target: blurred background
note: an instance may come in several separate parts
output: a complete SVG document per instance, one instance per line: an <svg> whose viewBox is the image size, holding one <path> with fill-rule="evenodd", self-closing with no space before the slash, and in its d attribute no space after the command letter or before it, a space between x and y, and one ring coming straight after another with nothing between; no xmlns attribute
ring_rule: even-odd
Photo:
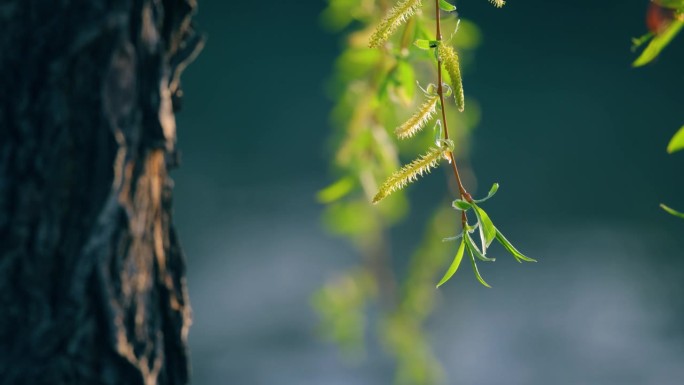
<svg viewBox="0 0 684 385"><path fill-rule="evenodd" d="M684 223L658 209L660 201L684 209L684 153L666 155L665 145L684 119L684 39L675 40L655 63L640 69L631 68L630 38L644 34L647 2L617 0L560 2L511 0L500 10L483 0L458 1L459 14L479 25L483 39L464 78L467 96L477 99L483 115L471 138L470 164L481 187L498 181L503 187L487 208L517 247L540 262L520 266L508 255L482 271L493 289L483 288L466 269L439 290L438 305L424 328L451 384L682 384L684 372ZM334 345L317 337L317 318L311 307L310 296L335 274L357 264L360 257L348 241L328 234L321 223L322 206L315 201L316 192L330 183L330 114L333 103L324 89L343 38L322 28L319 18L326 2L302 1L256 3L200 0L196 23L208 36L206 48L183 76L185 96L178 120L182 167L173 173L176 182L175 217L187 257L194 322L190 335L194 384L389 384L394 380L394 363L371 341L364 360L345 359ZM435 172L432 182L410 186L412 206L402 238L393 245L401 264L402 250L414 247L425 227L422 198L444 194L443 180ZM484 196L486 186L475 193Z"/></svg>

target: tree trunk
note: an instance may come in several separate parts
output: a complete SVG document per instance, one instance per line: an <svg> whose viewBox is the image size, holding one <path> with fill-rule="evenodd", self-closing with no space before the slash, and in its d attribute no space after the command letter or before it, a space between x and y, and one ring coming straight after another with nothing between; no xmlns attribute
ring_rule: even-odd
<svg viewBox="0 0 684 385"><path fill-rule="evenodd" d="M188 376L186 339L190 320L184 261L171 218L171 180L166 173L176 164L174 108L179 104L179 74L200 48L203 40L193 29L190 22L196 0L0 0L0 265L0 384L54 385L103 384L187 384Z"/></svg>

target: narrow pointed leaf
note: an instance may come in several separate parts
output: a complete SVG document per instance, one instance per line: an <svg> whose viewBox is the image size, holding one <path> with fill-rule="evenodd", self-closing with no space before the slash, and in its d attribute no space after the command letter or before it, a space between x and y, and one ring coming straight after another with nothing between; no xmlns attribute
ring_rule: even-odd
<svg viewBox="0 0 684 385"><path fill-rule="evenodd" d="M673 153L680 150L684 149L684 126L682 126L674 136L673 136L668 145L667 150L668 153Z"/></svg>
<svg viewBox="0 0 684 385"><path fill-rule="evenodd" d="M496 229L493 223L486 212L476 205L473 205L476 216L480 225L480 235L482 247L483 254L486 254L486 250L489 246L496 236Z"/></svg>
<svg viewBox="0 0 684 385"><path fill-rule="evenodd" d="M452 206L457 209L462 211L466 211L472 208L472 205L468 202L460 199L456 199L458 200L453 201Z"/></svg>
<svg viewBox="0 0 684 385"><path fill-rule="evenodd" d="M485 262L495 262L496 258L489 258L484 255L479 249L473 240L470 236L471 235L467 235L465 239L472 254L473 254L479 259Z"/></svg>
<svg viewBox="0 0 684 385"><path fill-rule="evenodd" d="M482 285L486 287L491 288L491 286L485 281L484 280L480 274L479 270L476 263L475 258L473 255L471 247L467 246L470 255L471 263L474 273L477 279Z"/></svg>
<svg viewBox="0 0 684 385"><path fill-rule="evenodd" d="M478 200L474 200L476 201L474 202L481 203L486 201L495 195L499 188L499 184L498 183L494 183L491 188L486 197Z"/></svg>
<svg viewBox="0 0 684 385"><path fill-rule="evenodd" d="M518 262L522 263L522 261L531 262L537 262L536 260L531 258L527 257L516 249L504 236L497 228L496 231L496 238L506 250L514 256Z"/></svg>
<svg viewBox="0 0 684 385"><path fill-rule="evenodd" d="M660 207L667 212L672 215L680 218L684 218L684 213L679 212L663 204L660 204Z"/></svg>
<svg viewBox="0 0 684 385"><path fill-rule="evenodd" d="M455 241L462 238L463 237L463 233L460 234L456 236L443 238L442 241L443 242L448 242Z"/></svg>
<svg viewBox="0 0 684 385"><path fill-rule="evenodd" d="M454 275L461 263L464 254L465 244L465 240L462 240L452 263L445 274L437 285L436 287L438 288L450 279Z"/></svg>
<svg viewBox="0 0 684 385"><path fill-rule="evenodd" d="M667 29L653 38L642 52L640 56L631 64L635 67L639 67L647 64L657 57L660 53L672 40L680 31L684 25L684 21L678 20L673 20L671 24L667 28Z"/></svg>

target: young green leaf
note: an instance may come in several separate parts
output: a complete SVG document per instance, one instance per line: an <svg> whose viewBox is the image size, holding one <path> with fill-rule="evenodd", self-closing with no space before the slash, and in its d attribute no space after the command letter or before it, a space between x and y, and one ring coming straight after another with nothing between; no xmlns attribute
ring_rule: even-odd
<svg viewBox="0 0 684 385"><path fill-rule="evenodd" d="M679 212L663 204L660 204L660 207L667 212L672 215L684 219L684 213Z"/></svg>
<svg viewBox="0 0 684 385"><path fill-rule="evenodd" d="M673 20L671 24L661 33L655 36L637 59L631 64L635 67L639 67L647 64L657 57L660 53L672 40L680 31L684 25L684 21L680 20Z"/></svg>
<svg viewBox="0 0 684 385"><path fill-rule="evenodd" d="M342 178L334 183L319 191L316 195L318 201L322 203L330 203L340 199L348 194L355 186L353 178L349 176Z"/></svg>
<svg viewBox="0 0 684 385"><path fill-rule="evenodd" d="M424 50L428 50L431 48L431 44L429 40L425 39L419 39L414 42L414 45L420 49Z"/></svg>
<svg viewBox="0 0 684 385"><path fill-rule="evenodd" d="M464 94L459 59L457 54L454 49L450 46L440 42L437 48L436 53L439 60L444 63L445 68L451 80L451 86L453 90L456 103L459 111L464 111Z"/></svg>
<svg viewBox="0 0 684 385"><path fill-rule="evenodd" d="M463 232L453 237L447 237L442 239L442 242L448 242L455 241L462 238L463 236Z"/></svg>
<svg viewBox="0 0 684 385"><path fill-rule="evenodd" d="M470 246L466 246L470 255L471 263L474 273L477 279L480 283L486 287L491 288L491 286L485 281L484 280L480 274L474 257L472 248Z"/></svg>
<svg viewBox="0 0 684 385"><path fill-rule="evenodd" d="M496 238L503 247L516 258L516 259L520 264L524 261L529 262L537 262L536 260L531 258L527 257L517 250L504 236L497 228L496 231Z"/></svg>
<svg viewBox="0 0 684 385"><path fill-rule="evenodd" d="M651 31L637 38L632 38L632 46L631 48L633 52L641 46L650 40L654 35Z"/></svg>
<svg viewBox="0 0 684 385"><path fill-rule="evenodd" d="M421 176L429 172L438 165L440 159L444 158L444 154L448 147L441 147L433 147L425 154L393 173L381 186L378 192L373 199L372 203L377 203L392 193L403 188L410 183L416 180Z"/></svg>
<svg viewBox="0 0 684 385"><path fill-rule="evenodd" d="M453 207L458 210L465 211L466 211L472 208L472 205L468 202L461 199L458 199L453 201L452 206Z"/></svg>
<svg viewBox="0 0 684 385"><path fill-rule="evenodd" d="M483 254L486 254L486 250L489 246L496 236L496 229L493 223L485 211L478 206L473 204L473 207L477 218L480 225L480 235L482 247Z"/></svg>
<svg viewBox="0 0 684 385"><path fill-rule="evenodd" d="M465 238L467 245L472 253L479 259L485 262L495 262L496 258L489 258L484 255L477 246L472 238L468 233Z"/></svg>
<svg viewBox="0 0 684 385"><path fill-rule="evenodd" d="M422 0L403 0L392 8L384 19L380 23L370 38L369 47L373 48L381 46L399 27L416 13L422 6Z"/></svg>
<svg viewBox="0 0 684 385"><path fill-rule="evenodd" d="M448 269L445 274L436 286L438 288L450 279L455 273L460 265L462 258L464 254L465 244L465 240L462 240L453 261Z"/></svg>
<svg viewBox="0 0 684 385"><path fill-rule="evenodd" d="M498 183L494 183L491 188L486 197L478 200L474 200L475 202L480 203L487 201L489 199L495 195L499 188L499 184Z"/></svg>
<svg viewBox="0 0 684 385"><path fill-rule="evenodd" d="M456 7L445 0L439 0L439 5L440 9L447 12L451 12L456 10Z"/></svg>
<svg viewBox="0 0 684 385"><path fill-rule="evenodd" d="M439 95L433 95L428 97L426 101L422 104L416 113L412 116L403 124L395 129L395 134L401 139L409 138L413 136L425 127L425 126L433 117L436 111L436 106L439 100Z"/></svg>
<svg viewBox="0 0 684 385"><path fill-rule="evenodd" d="M682 126L678 131L672 138L669 143L667 147L667 152L669 153L673 153L680 150L684 149L684 126Z"/></svg>

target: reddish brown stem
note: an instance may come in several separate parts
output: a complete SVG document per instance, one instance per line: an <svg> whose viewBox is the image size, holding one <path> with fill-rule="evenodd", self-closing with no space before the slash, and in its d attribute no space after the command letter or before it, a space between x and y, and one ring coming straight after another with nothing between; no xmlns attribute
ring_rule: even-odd
<svg viewBox="0 0 684 385"><path fill-rule="evenodd" d="M442 62L438 55L437 71L438 79L437 92L439 96L442 118L444 139L449 139L448 125L446 115L442 81ZM450 162L458 187L460 196L464 201L472 202L472 198L463 185L453 152L449 151ZM436 37L436 39L441 45L442 38L440 22L440 13L439 0L435 0ZM464 210L462 213L462 225L465 230L467 222L467 217Z"/></svg>

